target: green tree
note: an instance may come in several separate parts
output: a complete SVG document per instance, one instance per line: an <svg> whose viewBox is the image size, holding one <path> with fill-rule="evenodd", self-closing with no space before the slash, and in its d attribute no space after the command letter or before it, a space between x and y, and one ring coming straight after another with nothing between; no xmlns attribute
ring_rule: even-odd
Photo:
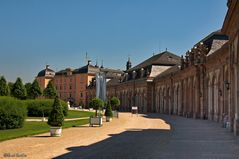
<svg viewBox="0 0 239 159"><path fill-rule="evenodd" d="M111 105L109 101L106 106L105 116L108 117L112 117L113 115Z"/></svg>
<svg viewBox="0 0 239 159"><path fill-rule="evenodd" d="M20 99L26 99L26 94L27 96L25 86L23 84L21 78L18 77L16 81L13 85L12 90L12 95L17 98Z"/></svg>
<svg viewBox="0 0 239 159"><path fill-rule="evenodd" d="M0 96L8 96L9 94L9 88L6 80L3 75L2 77L1 75L0 80Z"/></svg>
<svg viewBox="0 0 239 159"><path fill-rule="evenodd" d="M37 80L35 79L31 85L29 93L29 97L33 99L35 99L40 96L42 95L42 93L41 89Z"/></svg>
<svg viewBox="0 0 239 159"><path fill-rule="evenodd" d="M12 93L14 83L10 82L8 82L9 93L11 97L12 95L13 97L13 91Z"/></svg>
<svg viewBox="0 0 239 159"><path fill-rule="evenodd" d="M112 97L110 101L111 105L113 106L113 110L117 110L120 104L120 100L116 97Z"/></svg>
<svg viewBox="0 0 239 159"><path fill-rule="evenodd" d="M89 104L91 108L93 108L96 112L95 111L95 116L98 116L98 110L102 109L104 105L104 102L99 98L93 98L90 102Z"/></svg>
<svg viewBox="0 0 239 159"><path fill-rule="evenodd" d="M52 110L48 118L48 125L52 126L61 127L63 125L64 119L63 109L60 101L58 97L59 96L56 96L52 107Z"/></svg>
<svg viewBox="0 0 239 159"><path fill-rule="evenodd" d="M25 86L27 94L27 98L31 98L30 95L31 83L26 83Z"/></svg>
<svg viewBox="0 0 239 159"><path fill-rule="evenodd" d="M46 88L44 89L43 94L46 98L50 98L51 99L55 98L57 94L56 91L55 87L54 86L52 81L49 81L49 82Z"/></svg>

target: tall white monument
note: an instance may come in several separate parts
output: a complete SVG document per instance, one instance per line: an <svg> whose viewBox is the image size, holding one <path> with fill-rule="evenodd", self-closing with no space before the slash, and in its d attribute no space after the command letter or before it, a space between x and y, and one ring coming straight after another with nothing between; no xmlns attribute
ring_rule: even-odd
<svg viewBox="0 0 239 159"><path fill-rule="evenodd" d="M97 73L96 76L96 97L100 98L101 100L106 101L106 78L105 73L101 72L99 73Z"/></svg>

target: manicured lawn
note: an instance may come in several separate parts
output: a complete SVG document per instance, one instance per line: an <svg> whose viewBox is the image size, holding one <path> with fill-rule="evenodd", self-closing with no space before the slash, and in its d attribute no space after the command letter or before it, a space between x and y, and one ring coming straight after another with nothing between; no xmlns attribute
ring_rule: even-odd
<svg viewBox="0 0 239 159"><path fill-rule="evenodd" d="M65 118L65 119L80 118L85 117L89 117L95 114L94 112L80 111L74 110L70 110L69 109L68 114ZM42 119L42 117L27 117L27 119Z"/></svg>
<svg viewBox="0 0 239 159"><path fill-rule="evenodd" d="M2 141L17 138L21 137L34 135L42 133L49 132L50 128L47 124L46 122L25 122L24 127L19 129L12 129L4 130L0 130L0 141ZM64 128L75 127L73 126L88 124L89 122L89 120L87 119L83 119L81 120L69 121L65 121L64 124L63 128Z"/></svg>
<svg viewBox="0 0 239 159"><path fill-rule="evenodd" d="M68 114L66 118L67 119L76 118L89 117L95 114L94 112L80 111L74 110L70 110L69 109Z"/></svg>

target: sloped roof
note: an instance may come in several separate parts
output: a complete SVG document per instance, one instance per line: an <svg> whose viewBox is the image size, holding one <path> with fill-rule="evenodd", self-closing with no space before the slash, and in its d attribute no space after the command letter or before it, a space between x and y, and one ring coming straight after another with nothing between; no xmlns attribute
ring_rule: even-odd
<svg viewBox="0 0 239 159"><path fill-rule="evenodd" d="M99 72L99 68L92 65L87 65L85 66L84 66L78 69L75 69L73 72L73 74L84 73L90 73L94 74L98 72Z"/></svg>
<svg viewBox="0 0 239 159"><path fill-rule="evenodd" d="M118 73L123 73L123 71L118 69L114 69L104 68L100 68L100 71L105 72Z"/></svg>
<svg viewBox="0 0 239 159"><path fill-rule="evenodd" d="M198 42L196 45L200 44L202 41L204 45L205 44L210 51L212 46L213 45L213 41L215 40L219 40L217 41L221 40L223 41L228 40L228 36L223 34L221 31L222 30L219 30L215 31L210 34Z"/></svg>
<svg viewBox="0 0 239 159"><path fill-rule="evenodd" d="M73 74L87 73L94 74L100 72L106 72L107 75L111 75L112 73L112 75L116 73L117 74L121 74L124 72L120 70L111 69L107 68L101 68L91 65L87 65L85 66L84 66L78 69L75 69L73 72Z"/></svg>
<svg viewBox="0 0 239 159"><path fill-rule="evenodd" d="M74 70L75 69L68 68L67 69L61 70L57 72L56 71L56 75L67 75L68 70L69 71L73 72Z"/></svg>
<svg viewBox="0 0 239 159"><path fill-rule="evenodd" d="M119 79L112 79L107 82L107 86L115 85L120 83Z"/></svg>
<svg viewBox="0 0 239 159"><path fill-rule="evenodd" d="M219 40L215 39L217 40L213 40L210 51L209 52L207 55L208 56L212 54L222 47L228 40Z"/></svg>
<svg viewBox="0 0 239 159"><path fill-rule="evenodd" d="M126 71L128 72L139 69L144 68L151 65L161 65L172 66L176 64L179 64L180 62L180 57L168 51L166 51L155 55L144 61L138 65Z"/></svg>
<svg viewBox="0 0 239 159"><path fill-rule="evenodd" d="M160 78L166 77L172 74L173 72L173 74L179 71L180 71L180 65L176 65L174 66L173 66L161 73L154 79L158 80L156 79L162 79Z"/></svg>

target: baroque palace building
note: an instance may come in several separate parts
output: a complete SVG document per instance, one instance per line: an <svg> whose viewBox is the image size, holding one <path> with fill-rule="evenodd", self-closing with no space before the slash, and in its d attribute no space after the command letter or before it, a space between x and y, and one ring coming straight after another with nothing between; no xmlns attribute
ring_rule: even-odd
<svg viewBox="0 0 239 159"><path fill-rule="evenodd" d="M135 67L131 68L131 61L127 62L126 70L120 79L113 79L107 82L107 93L108 99L116 95L121 101L121 105L120 109L123 111L130 111L132 106L138 106L140 112L154 112L178 115L186 117L206 119L221 122L226 118L230 124L230 128L237 136L239 132L239 46L239 0L228 0L228 11L221 30L215 31L197 43L183 56L179 57L167 51L153 56ZM90 85L87 89L87 98L92 99L95 95L95 85Z"/></svg>
<svg viewBox="0 0 239 159"><path fill-rule="evenodd" d="M65 68L67 69L56 72L49 68L48 64L45 69L39 72L36 78L42 90L44 90L49 82L50 81L52 81L57 91L59 97L63 100L68 101L73 105L79 105L84 106L86 105L87 95L87 87L92 84L91 83L92 79L95 78L96 73L103 72L106 74L107 80L109 80L113 78L121 77L121 76L123 72L121 70L117 70L105 68L104 69L103 64L100 68L98 65L93 66L90 60L89 60L87 65L77 69Z"/></svg>
<svg viewBox="0 0 239 159"><path fill-rule="evenodd" d="M127 63L125 71L101 68L97 66L93 66L89 63L85 66L76 70L69 69L63 70L56 73L48 67L38 74L37 79L43 90L49 81L53 80L58 93L61 98L67 101L71 100L77 103L82 102L87 107L91 99L95 97L96 92L95 85L95 73L104 72L107 78L107 95L108 99L114 96L118 97L121 102L120 111L131 111L131 106L138 106L139 112L145 113L148 112L153 112L177 115L186 117L212 120L218 122L222 122L226 117L232 130L236 136L239 132L239 38L239 0L228 0L228 11L221 29L212 33L193 46L185 55L180 57L166 50L166 51L155 55L132 68L130 58Z"/></svg>

